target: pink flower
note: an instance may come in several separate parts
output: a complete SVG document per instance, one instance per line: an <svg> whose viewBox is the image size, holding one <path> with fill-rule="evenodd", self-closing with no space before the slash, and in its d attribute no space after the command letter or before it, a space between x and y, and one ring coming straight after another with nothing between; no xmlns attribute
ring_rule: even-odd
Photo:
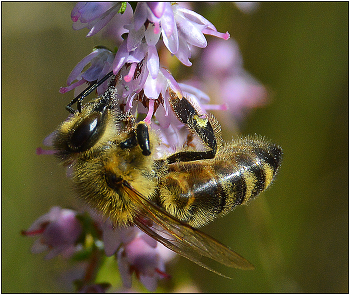
<svg viewBox="0 0 350 295"><path fill-rule="evenodd" d="M68 87L61 87L60 93L65 93L79 86L88 82L93 82L101 79L108 73L112 70L112 63L114 58L114 54L106 48L101 47L97 47L87 56L77 64L68 77L67 82ZM104 93L108 85L108 81L107 81L97 88L97 91L99 95ZM87 64L91 64L89 68L85 71L83 71ZM74 80L77 80L77 82L73 83Z"/></svg>
<svg viewBox="0 0 350 295"><path fill-rule="evenodd" d="M128 23L130 18L130 12L126 13L127 18L123 17L123 14L118 13L122 7L122 2L78 2L71 12L71 16L73 23L73 29L78 30L83 28L87 28L90 30L86 37L92 36L99 32L103 28L116 16L116 18L123 18L123 22L117 26L122 28L124 24ZM128 4L129 12L131 8ZM121 30L119 33L120 34L124 33Z"/></svg>
<svg viewBox="0 0 350 295"><path fill-rule="evenodd" d="M140 282L150 291L155 291L157 286L157 280L171 277L165 272L165 263L174 257L175 253L170 250L149 236L135 228L137 232L136 236L128 243L125 244L118 252L118 267L125 287L130 288L131 286L131 279L132 273L135 273Z"/></svg>
<svg viewBox="0 0 350 295"><path fill-rule="evenodd" d="M69 91L84 83L99 80L111 70L116 74L120 71L125 64L130 64L129 73L124 76L125 82L130 82L137 66L143 59L147 61L141 71L147 71L153 80L157 78L160 70L159 59L156 47L161 35L166 48L173 54L185 65L190 66L191 62L189 60L193 46L204 48L208 44L203 34L210 34L228 40L229 34L218 33L213 24L200 15L190 10L168 2L139 2L132 17L125 19L123 28L129 33L120 46L115 56L105 49L98 49L86 57L74 68L67 81L68 87L61 88L60 93ZM109 22L114 18L121 18L119 11L121 7L120 3L89 2L87 3L78 3L72 11L72 19L75 23L74 28L79 29L87 27L90 29L88 36L95 34L106 26L112 35L114 31L111 26L121 27L121 23ZM107 82L98 88L98 94L103 93L106 88ZM91 66L86 72L82 72L83 68L91 61ZM118 35L111 37L115 39L120 37L122 32L118 30ZM73 80L79 80L73 84Z"/></svg>
<svg viewBox="0 0 350 295"><path fill-rule="evenodd" d="M122 277L124 287L131 288L131 282L132 274L135 273L137 277L145 286L149 291L155 291L159 279L169 278L165 271L165 264L175 256L176 254L134 226L127 227L115 228L109 220L102 221L100 217L93 212L94 219L100 224L106 256L111 256L117 253L118 265L121 277Z"/></svg>
<svg viewBox="0 0 350 295"><path fill-rule="evenodd" d="M167 49L184 64L190 67L191 63L189 60L193 47L205 48L207 44L204 34L210 34L226 40L230 37L228 33L219 33L213 24L200 15L175 3L165 2L138 2L133 16L125 20L124 28L128 33L115 55L106 49L99 48L79 62L70 75L67 81L68 87L61 88L60 92L66 92L88 82L99 80L111 70L121 77L116 87L119 104L125 104L125 111L146 113L145 123L151 124L152 116L156 115L161 128L165 130L165 136L173 147L174 139L182 137L173 127L169 128L171 120L170 111L168 87L180 95L183 95L181 89L169 72L160 67L158 53L156 47L161 36ZM99 31L102 26L110 28L113 24L112 19L121 17L119 10L122 5L114 3L92 3L77 4L72 13L72 20L76 22L80 20L82 25L74 27L79 28L86 27L90 28L89 36ZM98 94L103 94L109 82L107 81L98 87ZM188 98L193 102L199 102L195 95L200 91L192 91ZM211 108L203 104L196 104L204 110ZM216 109L225 109L224 105L210 107ZM90 68L83 72L84 67L91 62ZM143 102L135 106L135 100ZM72 84L74 80L78 81Z"/></svg>
<svg viewBox="0 0 350 295"><path fill-rule="evenodd" d="M206 34L212 35L227 40L230 36L228 32L224 33L220 33L216 30L215 26L202 16L190 10L183 8L176 4L174 4L173 7L174 17L178 31L178 49L175 53L171 51L167 45L167 48L185 65L190 66L193 64L188 60L191 56L192 46L195 46L200 48L204 48L207 46L207 42L204 36ZM165 40L164 42L166 45L167 43Z"/></svg>
<svg viewBox="0 0 350 295"><path fill-rule="evenodd" d="M45 258L50 259L60 254L61 254L67 257L71 256L76 250L76 243L82 231L82 226L80 222L76 217L76 212L68 209L62 209L59 207L53 207L50 212L38 218L30 227L27 231L23 231L22 234L28 236L37 236L39 237L31 248L32 253L40 253L48 250L49 252Z"/></svg>
<svg viewBox="0 0 350 295"><path fill-rule="evenodd" d="M243 64L243 60L238 45L234 40L231 39L225 42L219 40L215 40L205 49L201 58L202 62L198 71L198 75L203 82L197 83L198 80L185 81L192 85L196 84L210 93L212 99L218 103L223 103L226 107L229 113L233 116L236 121L242 121L245 115L250 109L261 106L267 103L268 93L264 86L244 69ZM229 122L224 120L223 125L226 123L233 125ZM218 109L217 105L210 109ZM206 109L211 106L209 105Z"/></svg>

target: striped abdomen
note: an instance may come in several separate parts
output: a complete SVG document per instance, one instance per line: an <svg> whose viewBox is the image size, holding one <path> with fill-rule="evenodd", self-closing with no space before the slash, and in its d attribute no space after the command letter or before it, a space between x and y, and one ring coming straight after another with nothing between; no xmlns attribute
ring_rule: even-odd
<svg viewBox="0 0 350 295"><path fill-rule="evenodd" d="M211 221L216 217L225 215L229 212L237 205L244 204L267 188L272 181L281 163L282 153L281 149L277 146L273 144L267 143L260 138L244 138L225 145L218 150L214 159L208 159L189 162L177 162L169 165L169 173L161 179L160 188L161 205L171 214L177 218L195 227L199 227Z"/></svg>

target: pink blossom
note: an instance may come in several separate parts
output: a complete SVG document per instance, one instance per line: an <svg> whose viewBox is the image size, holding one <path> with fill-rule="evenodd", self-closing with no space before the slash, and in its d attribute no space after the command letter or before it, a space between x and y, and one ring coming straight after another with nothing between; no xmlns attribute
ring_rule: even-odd
<svg viewBox="0 0 350 295"><path fill-rule="evenodd" d="M203 82L197 83L198 80L185 82L192 85L197 84L196 86L208 91L214 101L222 104L234 118L237 121L242 121L245 115L250 109L261 106L267 103L268 95L267 89L256 79L245 70L243 66L243 59L239 49L238 44L231 39L225 42L218 40L214 40L203 52L201 59L201 63L198 71L198 75ZM230 123L224 120L223 124ZM223 113L223 116L228 115Z"/></svg>
<svg viewBox="0 0 350 295"><path fill-rule="evenodd" d="M125 287L130 288L131 286L131 277L134 272L137 277L146 288L150 291L155 291L157 286L157 280L171 277L165 272L165 263L174 257L175 253L170 250L144 233L139 231L136 236L136 237L122 247L118 253L118 267Z"/></svg>
<svg viewBox="0 0 350 295"><path fill-rule="evenodd" d="M50 212L40 217L31 225L27 231L23 231L22 234L28 236L37 236L39 237L34 244L32 248L32 253L40 253L45 251L49 251L45 258L50 259L59 254L61 254L67 257L71 256L76 251L76 243L82 231L82 227L79 220L76 217L76 212L68 209L62 209L59 207L53 207Z"/></svg>
<svg viewBox="0 0 350 295"><path fill-rule="evenodd" d="M91 82L102 79L104 76L112 70L112 63L114 58L114 54L106 48L101 47L93 49L95 50L87 56L77 64L68 77L67 82L68 87L61 87L60 93L65 93L79 86L88 82ZM108 85L108 81L107 81L97 88L98 95L104 93ZM89 68L85 71L83 71L87 64L91 64ZM74 80L77 80L77 82L73 83Z"/></svg>

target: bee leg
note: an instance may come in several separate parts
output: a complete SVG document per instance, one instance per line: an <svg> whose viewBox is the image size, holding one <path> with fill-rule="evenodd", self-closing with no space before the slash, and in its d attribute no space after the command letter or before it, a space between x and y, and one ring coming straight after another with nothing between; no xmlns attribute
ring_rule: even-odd
<svg viewBox="0 0 350 295"><path fill-rule="evenodd" d="M146 123L142 121L140 121L137 125L135 130L131 131L131 136L127 139L125 141L121 142L119 146L123 149L129 149L139 145L142 151L142 155L148 156L152 153L151 152L148 127Z"/></svg>
<svg viewBox="0 0 350 295"><path fill-rule="evenodd" d="M74 115L75 111L71 106L75 103L77 103L77 109L80 113L81 111L81 103L86 96L87 96L99 86L103 83L110 77L113 75L113 71L111 71L101 79L102 80L97 81L89 86L76 97L66 106L66 110L67 110Z"/></svg>
<svg viewBox="0 0 350 295"><path fill-rule="evenodd" d="M217 150L217 140L220 136L220 126L214 117L209 117L204 114L200 115L195 108L185 97L179 98L174 91L169 88L170 100L170 104L174 112L178 118L182 123L186 124L191 131L192 132L198 135L203 142L210 150L204 151L189 151L179 152L174 154L167 158L169 164L174 162L181 161L191 161L203 159L207 159L214 158Z"/></svg>
<svg viewBox="0 0 350 295"><path fill-rule="evenodd" d="M142 122L139 122L136 128L136 134L138 143L142 151L142 154L146 156L148 156L151 154L151 150L150 145L148 128L147 124L145 122L141 121Z"/></svg>

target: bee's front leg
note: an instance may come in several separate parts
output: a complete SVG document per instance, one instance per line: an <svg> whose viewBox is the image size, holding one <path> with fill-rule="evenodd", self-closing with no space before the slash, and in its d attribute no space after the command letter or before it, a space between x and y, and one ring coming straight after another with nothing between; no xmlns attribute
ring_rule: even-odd
<svg viewBox="0 0 350 295"><path fill-rule="evenodd" d="M84 98L88 96L91 93L99 86L102 84L109 78L113 75L113 71L111 71L100 80L98 81L96 81L90 85L76 97L66 106L66 110L67 110L74 115L75 111L72 107L73 104L77 103L77 109L80 114L81 110L81 104Z"/></svg>

